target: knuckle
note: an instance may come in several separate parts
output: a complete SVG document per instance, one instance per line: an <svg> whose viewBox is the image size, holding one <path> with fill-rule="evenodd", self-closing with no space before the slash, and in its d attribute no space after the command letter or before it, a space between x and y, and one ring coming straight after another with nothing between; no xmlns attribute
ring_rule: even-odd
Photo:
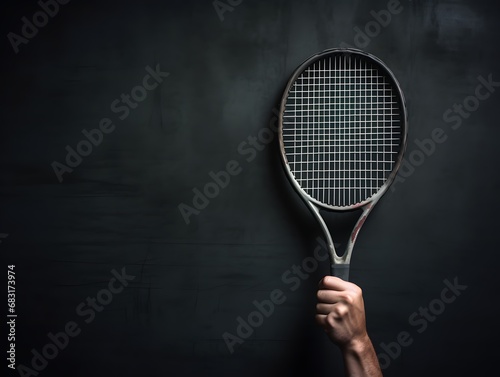
<svg viewBox="0 0 500 377"><path fill-rule="evenodd" d="M356 286L355 291L358 296L362 296L363 292L362 293L362 288L361 288L358 286Z"/></svg>
<svg viewBox="0 0 500 377"><path fill-rule="evenodd" d="M337 305L333 311L335 315L338 319L342 319L342 318L346 317L349 311L347 307L344 305Z"/></svg>
<svg viewBox="0 0 500 377"><path fill-rule="evenodd" d="M316 295L319 302L328 302L329 297L330 293L328 290L318 290L317 294Z"/></svg>
<svg viewBox="0 0 500 377"><path fill-rule="evenodd" d="M337 320L335 317L334 313L333 312L329 314L326 319L326 324L328 328L332 329L336 327Z"/></svg>
<svg viewBox="0 0 500 377"><path fill-rule="evenodd" d="M318 290L316 295L318 300L321 301L322 301L324 296L324 292L322 290Z"/></svg>
<svg viewBox="0 0 500 377"><path fill-rule="evenodd" d="M354 303L355 299L354 299L353 295L352 295L348 293L343 296L343 300L346 304L351 305Z"/></svg>

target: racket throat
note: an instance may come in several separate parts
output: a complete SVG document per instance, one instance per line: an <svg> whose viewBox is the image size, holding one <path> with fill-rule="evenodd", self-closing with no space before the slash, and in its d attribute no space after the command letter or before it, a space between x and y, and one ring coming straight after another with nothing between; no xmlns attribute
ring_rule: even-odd
<svg viewBox="0 0 500 377"><path fill-rule="evenodd" d="M320 213L318 208L315 205L308 201L305 201L308 206L320 225L325 237L330 259L331 265L349 265L353 247L354 245L350 238L348 242L345 250L343 254L339 255L336 250L332 237L326 223Z"/></svg>
<svg viewBox="0 0 500 377"><path fill-rule="evenodd" d="M374 201L365 205L362 209L361 214L356 222L348 239L344 252L340 256L337 252L332 237L325 221L321 215L318 208L310 202L306 201L311 211L318 221L325 236L330 258L331 268L331 274L344 280L348 281L349 277L350 259L351 261L352 252L360 230L364 224L369 214L378 200L374 200Z"/></svg>

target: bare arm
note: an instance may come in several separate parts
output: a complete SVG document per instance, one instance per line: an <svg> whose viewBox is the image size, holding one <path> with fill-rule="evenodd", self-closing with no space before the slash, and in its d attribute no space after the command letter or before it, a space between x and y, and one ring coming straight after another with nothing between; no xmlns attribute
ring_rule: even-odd
<svg viewBox="0 0 500 377"><path fill-rule="evenodd" d="M338 345L343 354L347 377L383 377L375 351L366 330L366 323L364 305L361 289L356 285L331 276L325 276L319 284L316 320L323 328L332 341Z"/></svg>

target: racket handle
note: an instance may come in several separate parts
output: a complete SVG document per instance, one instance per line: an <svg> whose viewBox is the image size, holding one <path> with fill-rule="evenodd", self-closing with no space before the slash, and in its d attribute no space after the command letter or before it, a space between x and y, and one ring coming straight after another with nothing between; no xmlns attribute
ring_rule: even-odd
<svg viewBox="0 0 500 377"><path fill-rule="evenodd" d="M331 275L339 278L345 281L349 281L349 269L350 265L348 264L333 264L335 265L331 265Z"/></svg>

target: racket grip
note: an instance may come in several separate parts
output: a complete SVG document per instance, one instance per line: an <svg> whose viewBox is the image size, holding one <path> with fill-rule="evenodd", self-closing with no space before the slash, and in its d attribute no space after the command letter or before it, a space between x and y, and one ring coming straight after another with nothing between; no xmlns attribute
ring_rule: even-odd
<svg viewBox="0 0 500 377"><path fill-rule="evenodd" d="M350 265L348 264L333 264L335 265L331 265L331 275L339 278L345 281L349 281L349 269Z"/></svg>

